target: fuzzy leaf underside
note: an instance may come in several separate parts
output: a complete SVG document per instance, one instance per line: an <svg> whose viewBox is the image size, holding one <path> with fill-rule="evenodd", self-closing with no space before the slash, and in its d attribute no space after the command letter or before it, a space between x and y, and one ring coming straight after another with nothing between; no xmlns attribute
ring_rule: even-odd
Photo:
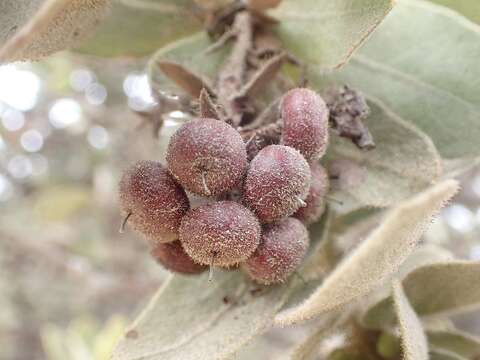
<svg viewBox="0 0 480 360"><path fill-rule="evenodd" d="M344 173L337 182L339 188L333 192L331 196L344 202L346 208L367 206L380 207L388 207L417 193L433 184L441 176L441 159L432 141L421 131L399 117L378 101L370 100L371 113L364 122L375 140L376 148L368 151L361 151L348 140L337 136L333 136L327 152L327 163L331 162L339 164L344 168ZM344 206L340 205L338 210L342 211Z"/></svg>
<svg viewBox="0 0 480 360"><path fill-rule="evenodd" d="M110 0L91 0L87 1L81 0L36 0L32 1L20 0L5 0L0 3L0 64L21 60L37 60L52 53L69 48L90 34L93 30L103 19L107 13Z"/></svg>
<svg viewBox="0 0 480 360"><path fill-rule="evenodd" d="M453 261L449 262L431 264L416 269L409 273L402 282L405 292L416 312L421 316L432 316L464 312L480 306L480 288L472 285L477 283L480 276L480 262ZM364 321L367 326L375 328L380 328L394 322L394 318L391 298L386 298L370 309L365 316Z"/></svg>
<svg viewBox="0 0 480 360"><path fill-rule="evenodd" d="M261 287L245 280L244 276L239 271L217 271L212 282L208 282L207 275L192 277L175 276L155 295L151 302L126 333L114 351L112 360L122 360L215 359L226 359L258 334L270 327L274 316L284 302L289 291L289 285ZM262 288L260 294L254 290Z"/></svg>
<svg viewBox="0 0 480 360"><path fill-rule="evenodd" d="M400 335L403 353L403 359L408 360L429 360L427 339L421 323L415 312L411 306L403 290L401 283L396 280L393 285L393 292L394 306L396 315L400 329Z"/></svg>
<svg viewBox="0 0 480 360"><path fill-rule="evenodd" d="M275 30L286 48L301 60L313 63L324 69L333 69L346 63L351 55L365 40L368 36L385 17L393 7L393 2L389 0L365 0L361 1L339 0L334 1L326 0L283 0L279 6L269 13L281 22Z"/></svg>
<svg viewBox="0 0 480 360"><path fill-rule="evenodd" d="M424 230L433 217L441 208L458 190L458 183L452 180L447 180L401 203L386 216L381 224L369 235L367 239L346 257L325 280L321 286L301 304L283 311L276 316L276 323L286 325L306 320L322 313L328 312L357 299L367 294L398 269L405 259L411 254Z"/></svg>
<svg viewBox="0 0 480 360"><path fill-rule="evenodd" d="M318 69L312 68L310 80L318 86L325 86L330 82L346 83L381 101L396 114L415 125L431 137L443 158L477 157L480 153L478 142L480 135L480 128L478 124L480 117L480 68L477 63L480 56L480 27L470 22L453 11L427 2L414 0L400 0L387 18L347 65L327 78L322 77L323 73Z"/></svg>

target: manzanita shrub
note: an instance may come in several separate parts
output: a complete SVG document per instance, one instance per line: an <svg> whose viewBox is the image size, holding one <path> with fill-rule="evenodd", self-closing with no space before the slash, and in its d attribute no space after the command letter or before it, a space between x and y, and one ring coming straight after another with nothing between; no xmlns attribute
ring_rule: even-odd
<svg viewBox="0 0 480 360"><path fill-rule="evenodd" d="M458 183L450 178L474 165L480 155L480 34L478 1L364 0L177 0L47 0L41 1L5 0L0 5L0 62L35 59L66 48L99 56L151 55L147 71L157 105L142 115L154 120L160 139L168 142L168 150L155 161L140 160L125 170L119 186L123 225L143 234L150 246L153 259L173 273L119 342L111 358L117 360L158 359L477 359L480 355L480 339L456 328L448 317L480 306L480 262L458 260L448 251L422 240L422 235L431 220L458 190ZM186 119L167 140L160 127L171 111L183 111ZM279 343L268 340L272 330L288 339L280 353L272 350ZM79 43L88 31L93 35Z"/></svg>

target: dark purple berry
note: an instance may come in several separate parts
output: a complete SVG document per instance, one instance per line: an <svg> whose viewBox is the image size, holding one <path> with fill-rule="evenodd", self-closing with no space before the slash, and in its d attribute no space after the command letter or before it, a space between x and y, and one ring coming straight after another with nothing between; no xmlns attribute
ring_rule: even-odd
<svg viewBox="0 0 480 360"><path fill-rule="evenodd" d="M131 227L144 235L152 242L165 242L172 241L178 238L178 230L182 218L189 208L189 201L184 190L174 179L161 163L152 161L140 161L126 170L123 175L119 185L119 197L121 208L125 216L128 216L128 223Z"/></svg>
<svg viewBox="0 0 480 360"><path fill-rule="evenodd" d="M214 203L203 205L189 211L182 220L179 232L181 242L187 254L195 261L201 264L226 267L234 265L247 259L256 249L260 241L261 229L258 220L252 212L238 203L230 201L221 201Z"/></svg>
<svg viewBox="0 0 480 360"><path fill-rule="evenodd" d="M320 164L312 164L311 167L312 180L308 195L305 200L306 206L300 207L293 216L302 221L304 224L309 225L319 220L325 210L326 200L325 202L325 197L329 189L329 179L326 171Z"/></svg>
<svg viewBox="0 0 480 360"><path fill-rule="evenodd" d="M189 191L202 196L210 196L224 193L231 190L242 180L248 164L247 159L246 148L241 136L234 128L222 121L206 118L201 118L189 122L182 126L172 137L168 147L167 156L168 168L177 180Z"/></svg>
<svg viewBox="0 0 480 360"><path fill-rule="evenodd" d="M197 274L204 271L209 267L195 263L185 252L179 240L168 243L160 243L155 245L151 252L152 257L159 263L165 267L166 269L176 273L187 274Z"/></svg>
<svg viewBox="0 0 480 360"><path fill-rule="evenodd" d="M283 122L282 144L290 146L300 151L303 156L310 162L318 159L325 153L328 142L328 128L329 112L325 102L317 93L309 89L303 88L298 88L290 90L283 98L281 105L281 115Z"/></svg>
<svg viewBox="0 0 480 360"><path fill-rule="evenodd" d="M286 218L278 222L266 225L263 230L260 244L255 252L247 261L242 264L242 267L253 280L263 284L268 284L282 282L286 280L297 268L302 261L308 248L309 242L309 237L307 229L299 220L292 218Z"/></svg>
<svg viewBox="0 0 480 360"><path fill-rule="evenodd" d="M247 206L254 211L260 220L264 223L272 222L291 215L301 206L305 205L304 200L307 196L309 190L311 179L310 167L301 154L293 148L281 145L270 145L261 150L252 161L245 180L244 187L244 201Z"/></svg>

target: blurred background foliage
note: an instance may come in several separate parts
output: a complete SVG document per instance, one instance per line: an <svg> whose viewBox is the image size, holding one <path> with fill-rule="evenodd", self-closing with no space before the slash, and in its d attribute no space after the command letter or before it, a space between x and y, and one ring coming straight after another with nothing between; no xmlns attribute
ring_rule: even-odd
<svg viewBox="0 0 480 360"><path fill-rule="evenodd" d="M0 309L0 359L45 359L104 360L127 323L133 318L168 274L150 258L145 243L129 230L121 236L118 231L121 220L117 206L116 186L121 170L136 159L162 159L165 142L175 125L176 112L166 122L159 141L152 136L152 127L131 111L147 109L153 102L144 70L145 62L137 60L98 60L61 53L41 62L30 64L5 65L0 67ZM477 240L480 232L480 171L476 169L462 176L463 189L452 204L445 209L426 235L429 241L449 247L460 258L480 260L480 245ZM478 318L470 315L458 319L462 327L480 334ZM279 333L269 337L278 352L289 340Z"/></svg>
<svg viewBox="0 0 480 360"><path fill-rule="evenodd" d="M150 259L146 245L131 232L120 235L118 231L121 220L117 206L117 180L122 169L132 161L142 158L158 159L163 147L152 135L152 129L130 110L147 108L152 101L142 61L94 61L87 58L74 60L67 54L60 54L38 63L0 66L0 309L0 359L107 359L110 349L126 324L144 304L166 276L166 272Z"/></svg>

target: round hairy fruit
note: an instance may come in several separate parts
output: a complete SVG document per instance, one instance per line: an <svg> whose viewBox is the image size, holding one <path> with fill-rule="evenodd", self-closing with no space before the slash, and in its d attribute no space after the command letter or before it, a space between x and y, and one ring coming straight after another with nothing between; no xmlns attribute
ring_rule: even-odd
<svg viewBox="0 0 480 360"><path fill-rule="evenodd" d="M165 267L166 269L176 273L185 274L198 274L206 270L209 267L195 263L185 252L179 240L168 243L160 243L155 245L151 252L152 257L159 263Z"/></svg>
<svg viewBox="0 0 480 360"><path fill-rule="evenodd" d="M179 232L179 238L187 254L195 261L201 264L228 267L234 265L247 259L256 249L260 240L261 228L257 219L251 211L236 202L228 201L222 201L203 205L189 211L182 220Z"/></svg>
<svg viewBox="0 0 480 360"><path fill-rule="evenodd" d="M325 197L329 189L329 179L325 168L318 164L312 164L310 168L312 177L311 184L307 198L305 200L306 206L300 207L293 216L302 221L304 224L309 225L319 220L325 210L326 200L325 202Z"/></svg>
<svg viewBox="0 0 480 360"><path fill-rule="evenodd" d="M132 228L146 236L149 241L155 242L169 242L178 238L178 231L181 220L189 208L189 201L185 192L161 163L152 161L139 161L125 171L119 184L119 197L121 208L125 216L128 216L128 223Z"/></svg>
<svg viewBox="0 0 480 360"><path fill-rule="evenodd" d="M168 168L174 176L187 190L199 195L206 196L221 194L233 189L242 179L247 167L247 157L246 148L241 136L234 128L222 121L206 118L200 118L187 123L177 130L170 140L167 152Z"/></svg>
<svg viewBox="0 0 480 360"><path fill-rule="evenodd" d="M294 218L286 218L278 222L266 225L263 231L260 244L255 253L241 266L253 280L263 284L268 284L282 282L286 280L297 268L305 256L309 243L309 238L307 229L300 221Z"/></svg>
<svg viewBox="0 0 480 360"><path fill-rule="evenodd" d="M310 167L302 155L296 150L290 147L279 145L270 145L261 150L251 162L245 181L243 198L246 205L255 212L259 219L264 223L272 222L291 215L301 206L305 205L303 201L307 196L309 190L311 179Z"/></svg>
<svg viewBox="0 0 480 360"><path fill-rule="evenodd" d="M282 144L292 147L300 151L303 156L310 162L318 159L325 153L328 142L328 128L329 112L326 104L322 98L315 92L309 89L303 88L296 88L291 90L283 97L281 105L281 116L283 121Z"/></svg>

